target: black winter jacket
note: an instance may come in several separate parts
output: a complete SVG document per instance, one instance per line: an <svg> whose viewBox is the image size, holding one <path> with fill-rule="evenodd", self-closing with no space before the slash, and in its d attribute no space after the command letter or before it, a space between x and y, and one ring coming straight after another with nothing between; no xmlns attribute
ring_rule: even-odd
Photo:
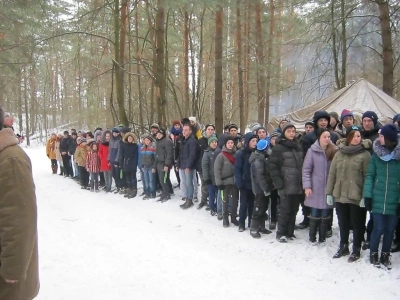
<svg viewBox="0 0 400 300"><path fill-rule="evenodd" d="M215 160L217 156L215 149L213 149L209 147L208 149L204 151L204 154L202 158L202 171L203 180L211 180L213 185L217 184L216 183L215 181L214 166Z"/></svg>
<svg viewBox="0 0 400 300"><path fill-rule="evenodd" d="M277 140L277 143L275 147L274 147L268 160L268 169L274 185L279 190L284 190L285 195L297 195L303 193L302 180L302 168L304 155L303 154L301 146L297 142L297 140L291 141L281 138Z"/></svg>
<svg viewBox="0 0 400 300"><path fill-rule="evenodd" d="M60 146L59 149L61 153L63 152L67 152L67 153L71 151L72 149L72 145L73 140L71 136L66 137L68 138L63 137L60 142Z"/></svg>
<svg viewBox="0 0 400 300"><path fill-rule="evenodd" d="M170 168L172 167L174 162L173 159L173 142L169 139L165 137L156 141L156 151L154 165L154 169L156 169L156 166L161 164Z"/></svg>
<svg viewBox="0 0 400 300"><path fill-rule="evenodd" d="M122 169L126 172L131 172L136 173L138 162L138 146L136 143L136 136L132 133L126 133L123 138L123 142L120 147L119 152L119 164ZM129 135L130 136L134 137L133 143L128 143L127 139Z"/></svg>
<svg viewBox="0 0 400 300"><path fill-rule="evenodd" d="M184 169L188 168L191 169L195 169L198 167L196 166L198 155L198 143L195 138L191 135L187 138L182 139L180 146L178 162L178 168L180 169Z"/></svg>
<svg viewBox="0 0 400 300"><path fill-rule="evenodd" d="M257 151L251 153L249 161L251 165L251 180L252 190L254 194L258 194L271 193L272 189L272 183L267 166L267 159L265 153Z"/></svg>

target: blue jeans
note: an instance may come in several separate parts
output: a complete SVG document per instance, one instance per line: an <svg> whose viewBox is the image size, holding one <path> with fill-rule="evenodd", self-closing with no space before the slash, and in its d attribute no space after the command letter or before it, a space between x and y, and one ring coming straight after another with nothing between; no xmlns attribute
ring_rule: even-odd
<svg viewBox="0 0 400 300"><path fill-rule="evenodd" d="M242 189L240 189L240 198L239 219L239 223L244 226L245 226L245 222L248 215L248 223L249 225L252 218L254 205L255 197L254 193L250 190L245 188Z"/></svg>
<svg viewBox="0 0 400 300"><path fill-rule="evenodd" d="M374 226L371 237L370 244L370 253L378 252L379 242L380 244L380 239L383 233L382 252L390 252L391 247L393 239L394 231L397 225L398 221L398 217L393 215L387 215L375 213L372 213L374 222Z"/></svg>
<svg viewBox="0 0 400 300"><path fill-rule="evenodd" d="M191 169L187 174L184 169L179 169L179 171L181 182L181 187L183 184L184 188L184 189L182 197L188 199L192 200L193 199L194 189L193 179L195 175L195 170L193 169Z"/></svg>
<svg viewBox="0 0 400 300"><path fill-rule="evenodd" d="M222 214L222 205L221 192L222 191L218 190L217 197L217 212L218 214Z"/></svg>
<svg viewBox="0 0 400 300"><path fill-rule="evenodd" d="M141 170L143 175L142 181L143 181L144 192L147 194L155 194L156 190L155 183L156 178L155 180L156 173L153 173L151 167L145 167Z"/></svg>
<svg viewBox="0 0 400 300"><path fill-rule="evenodd" d="M311 217L316 218L328 218L330 215L330 209L319 209L311 207L310 206L311 212Z"/></svg>
<svg viewBox="0 0 400 300"><path fill-rule="evenodd" d="M209 206L212 211L217 211L217 198L218 190L216 185L209 184L208 188Z"/></svg>
<svg viewBox="0 0 400 300"><path fill-rule="evenodd" d="M117 188L123 188L123 183L120 177L120 168L115 166L116 165L112 165L112 177L113 177Z"/></svg>

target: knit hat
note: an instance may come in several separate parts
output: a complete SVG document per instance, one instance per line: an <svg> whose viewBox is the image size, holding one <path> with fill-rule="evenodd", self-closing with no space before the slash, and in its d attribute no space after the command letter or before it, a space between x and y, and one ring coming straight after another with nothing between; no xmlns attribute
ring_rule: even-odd
<svg viewBox="0 0 400 300"><path fill-rule="evenodd" d="M65 134L69 135L69 132L67 130L63 132L64 136Z"/></svg>
<svg viewBox="0 0 400 300"><path fill-rule="evenodd" d="M285 131L289 128L295 128L295 125L289 122L290 123L288 123L283 126L281 135L284 136Z"/></svg>
<svg viewBox="0 0 400 300"><path fill-rule="evenodd" d="M81 138L80 142L82 143L87 142L86 138Z"/></svg>
<svg viewBox="0 0 400 300"><path fill-rule="evenodd" d="M334 118L338 123L339 121L339 117L338 113L334 112L329 112L329 116Z"/></svg>
<svg viewBox="0 0 400 300"><path fill-rule="evenodd" d="M159 128L157 132L157 133L161 133L165 138L166 135L166 130L163 128Z"/></svg>
<svg viewBox="0 0 400 300"><path fill-rule="evenodd" d="M311 126L315 126L314 125L313 121L310 120L305 123L305 127L309 125Z"/></svg>
<svg viewBox="0 0 400 300"><path fill-rule="evenodd" d="M119 124L118 127L121 128L125 127L125 125L123 124Z"/></svg>
<svg viewBox="0 0 400 300"><path fill-rule="evenodd" d="M269 146L269 144L270 142L266 140L260 140L259 142L258 140L257 146L257 150L262 152L267 150Z"/></svg>
<svg viewBox="0 0 400 300"><path fill-rule="evenodd" d="M270 138L277 137L281 134L277 131L274 131L270 136Z"/></svg>
<svg viewBox="0 0 400 300"><path fill-rule="evenodd" d="M327 120L328 120L328 126L329 128L329 124L331 115L326 112L327 111L320 110L315 112L313 118L314 125L317 127L318 120L324 118ZM337 115L336 112L335 114ZM337 120L339 119L338 117Z"/></svg>
<svg viewBox="0 0 400 300"><path fill-rule="evenodd" d="M397 133L398 135L396 126L392 124L389 124L384 126L380 129L379 133L384 136L385 140L388 140L393 142L397 142L398 138Z"/></svg>
<svg viewBox="0 0 400 300"><path fill-rule="evenodd" d="M258 134L259 130L265 130L266 131L265 127L261 126L257 129L256 134Z"/></svg>
<svg viewBox="0 0 400 300"><path fill-rule="evenodd" d="M211 136L208 140L208 145L209 145L214 141L218 141L217 137L213 135L214 136Z"/></svg>
<svg viewBox="0 0 400 300"><path fill-rule="evenodd" d="M143 134L141 137L141 138L148 139L152 142L154 141L153 137L151 135L147 134Z"/></svg>
<svg viewBox="0 0 400 300"><path fill-rule="evenodd" d="M230 141L234 141L234 138L231 136L227 136L229 137L226 137L224 145L226 146L227 142Z"/></svg>
<svg viewBox="0 0 400 300"><path fill-rule="evenodd" d="M378 117L376 113L372 111L368 111L364 112L362 116L362 121L365 118L369 118L373 121L374 125L375 126L376 126L378 121Z"/></svg>
<svg viewBox="0 0 400 300"><path fill-rule="evenodd" d="M353 114L350 110L344 109L341 114L340 121L343 123L345 117L350 116L354 119L354 115Z"/></svg>
<svg viewBox="0 0 400 300"><path fill-rule="evenodd" d="M258 129L262 127L259 123L255 123L253 126L252 124L251 131L253 131L253 132L258 130Z"/></svg>
<svg viewBox="0 0 400 300"><path fill-rule="evenodd" d="M183 126L184 125L190 124L190 122L189 118L183 118L181 122Z"/></svg>
<svg viewBox="0 0 400 300"><path fill-rule="evenodd" d="M399 119L400 115L400 114L396 114L393 118L393 123L398 122L396 121L400 121Z"/></svg>
<svg viewBox="0 0 400 300"><path fill-rule="evenodd" d="M173 120L172 122L172 126L178 125L182 125L181 124L180 120Z"/></svg>
<svg viewBox="0 0 400 300"><path fill-rule="evenodd" d="M289 122L290 122L290 118L287 116L282 116L279 121L279 124L284 121Z"/></svg>
<svg viewBox="0 0 400 300"><path fill-rule="evenodd" d="M196 117L192 116L188 118L190 119L189 120L193 122L196 122Z"/></svg>
<svg viewBox="0 0 400 300"><path fill-rule="evenodd" d="M231 124L228 124L224 126L224 131L229 130L229 128Z"/></svg>
<svg viewBox="0 0 400 300"><path fill-rule="evenodd" d="M347 127L345 133L346 131L346 137L351 133L349 132L356 131L360 131L361 133L361 128L355 125L349 127Z"/></svg>
<svg viewBox="0 0 400 300"><path fill-rule="evenodd" d="M160 127L157 123L153 123L150 128L155 128L159 129Z"/></svg>
<svg viewBox="0 0 400 300"><path fill-rule="evenodd" d="M238 130L239 129L237 125L235 124L230 124L228 128L229 131L231 129L234 128Z"/></svg>
<svg viewBox="0 0 400 300"><path fill-rule="evenodd" d="M117 132L115 133L119 133L119 131L120 131L118 127L115 127L112 129L112 133Z"/></svg>

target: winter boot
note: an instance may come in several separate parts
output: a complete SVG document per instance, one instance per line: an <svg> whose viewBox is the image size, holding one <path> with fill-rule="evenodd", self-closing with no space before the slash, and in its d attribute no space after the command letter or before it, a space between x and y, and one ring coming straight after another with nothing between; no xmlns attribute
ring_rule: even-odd
<svg viewBox="0 0 400 300"><path fill-rule="evenodd" d="M62 165L60 168L60 174L58 175L63 176L64 174L64 168Z"/></svg>
<svg viewBox="0 0 400 300"><path fill-rule="evenodd" d="M223 227L225 228L229 227L229 221L228 216L223 216Z"/></svg>
<svg viewBox="0 0 400 300"><path fill-rule="evenodd" d="M128 199L135 198L137 194L137 189L133 188L129 194L128 197Z"/></svg>
<svg viewBox="0 0 400 300"><path fill-rule="evenodd" d="M165 195L167 196L164 196L161 202L162 203L166 202L171 199L170 195Z"/></svg>
<svg viewBox="0 0 400 300"><path fill-rule="evenodd" d="M58 166L56 165L52 165L52 174L57 174L58 168Z"/></svg>
<svg viewBox="0 0 400 300"><path fill-rule="evenodd" d="M185 203L182 205L180 205L181 208L186 210L187 209L194 205L192 200L190 199L186 199Z"/></svg>
<svg viewBox="0 0 400 300"><path fill-rule="evenodd" d="M99 187L99 183L97 182L95 182L94 185L95 192L98 193L100 192Z"/></svg>
<svg viewBox="0 0 400 300"><path fill-rule="evenodd" d="M231 216L231 223L235 226L239 226L239 223L237 219L235 218L237 217Z"/></svg>
<svg viewBox="0 0 400 300"><path fill-rule="evenodd" d="M319 218L315 218L310 216L309 219L310 219L309 224L309 241L314 244L316 244L316 235L318 226L321 220Z"/></svg>
<svg viewBox="0 0 400 300"><path fill-rule="evenodd" d="M362 246L362 250L364 250L364 251L370 248L370 242L369 241L365 241Z"/></svg>
<svg viewBox="0 0 400 300"><path fill-rule="evenodd" d="M211 217L212 216L216 216L217 215L217 211L215 210L210 210Z"/></svg>
<svg viewBox="0 0 400 300"><path fill-rule="evenodd" d="M351 263L356 261L360 258L360 254L361 248L353 246L353 250L349 258L348 257L348 262Z"/></svg>
<svg viewBox="0 0 400 300"><path fill-rule="evenodd" d="M304 216L304 220L296 226L296 229L305 229L309 227L309 218L306 216Z"/></svg>
<svg viewBox="0 0 400 300"><path fill-rule="evenodd" d="M94 181L91 180L90 185L90 191L93 192L94 192Z"/></svg>
<svg viewBox="0 0 400 300"><path fill-rule="evenodd" d="M285 236L281 236L277 235L276 238L278 241L278 242L283 243L287 243L287 237Z"/></svg>
<svg viewBox="0 0 400 300"><path fill-rule="evenodd" d="M250 235L254 238L261 238L261 234L259 232L260 225L260 221L252 219L251 221L250 230Z"/></svg>
<svg viewBox="0 0 400 300"><path fill-rule="evenodd" d="M382 252L381 255L380 259L380 263L384 265L388 270L392 269L391 261L391 257L390 252Z"/></svg>
<svg viewBox="0 0 400 300"><path fill-rule="evenodd" d="M223 216L222 213L217 213L217 218L219 221L223 220Z"/></svg>
<svg viewBox="0 0 400 300"><path fill-rule="evenodd" d="M241 232L245 231L245 224L240 222L239 225L238 231Z"/></svg>
<svg viewBox="0 0 400 300"><path fill-rule="evenodd" d="M330 225L330 218L321 218L321 220L319 228L319 243L323 243L326 242L327 232L328 228Z"/></svg>
<svg viewBox="0 0 400 300"><path fill-rule="evenodd" d="M380 268L380 262L378 256L378 252L372 252L374 253L370 253L370 263L374 266Z"/></svg>
<svg viewBox="0 0 400 300"><path fill-rule="evenodd" d="M349 255L350 254L348 246L348 244L343 244L341 243L338 248L337 252L336 253L333 257L334 258L339 258L343 256Z"/></svg>
<svg viewBox="0 0 400 300"><path fill-rule="evenodd" d="M145 194L145 195L142 199L142 200L146 200L150 199L150 194Z"/></svg>
<svg viewBox="0 0 400 300"><path fill-rule="evenodd" d="M265 224L266 222L266 218L264 218L260 223L259 228L259 232L263 234L270 234L273 232L267 229L266 228Z"/></svg>
<svg viewBox="0 0 400 300"><path fill-rule="evenodd" d="M124 193L124 198L128 198L128 197L132 192L133 189L132 188L128 188L126 191L125 195Z"/></svg>
<svg viewBox="0 0 400 300"><path fill-rule="evenodd" d="M203 199L199 204L197 208L198 209L200 210L201 209L207 205L207 200L203 201Z"/></svg>
<svg viewBox="0 0 400 300"><path fill-rule="evenodd" d="M269 225L269 229L271 230L275 230L276 228L276 223L274 222L270 222Z"/></svg>

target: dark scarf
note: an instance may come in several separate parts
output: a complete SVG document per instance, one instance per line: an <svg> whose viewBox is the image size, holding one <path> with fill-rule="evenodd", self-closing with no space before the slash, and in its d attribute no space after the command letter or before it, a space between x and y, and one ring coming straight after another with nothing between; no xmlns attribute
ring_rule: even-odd
<svg viewBox="0 0 400 300"><path fill-rule="evenodd" d="M182 128L181 126L178 130L174 128L176 127L172 126L170 130L171 133L176 136L180 135L182 132Z"/></svg>
<svg viewBox="0 0 400 300"><path fill-rule="evenodd" d="M291 141L283 138L278 142L281 144L289 148L293 148L292 149L297 147L298 145L298 143L296 139L295 139Z"/></svg>
<svg viewBox="0 0 400 300"><path fill-rule="evenodd" d="M236 160L235 159L235 158L232 154L228 153L230 152L222 151L222 154L234 165Z"/></svg>
<svg viewBox="0 0 400 300"><path fill-rule="evenodd" d="M356 154L361 153L366 150L364 146L361 144L355 146L353 145L343 146L340 150L345 154L353 155Z"/></svg>

